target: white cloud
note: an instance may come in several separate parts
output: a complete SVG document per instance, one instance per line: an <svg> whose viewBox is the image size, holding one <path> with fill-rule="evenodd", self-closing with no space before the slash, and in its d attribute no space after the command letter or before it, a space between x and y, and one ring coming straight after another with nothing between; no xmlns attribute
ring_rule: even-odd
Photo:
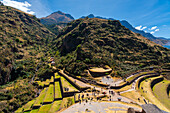
<svg viewBox="0 0 170 113"><path fill-rule="evenodd" d="M139 30L143 30L147 28L146 26L144 27L143 28L141 24L140 26L135 27L135 29Z"/></svg>
<svg viewBox="0 0 170 113"><path fill-rule="evenodd" d="M154 34L156 32L153 31L151 32L150 33L150 34Z"/></svg>
<svg viewBox="0 0 170 113"><path fill-rule="evenodd" d="M155 26L150 29L150 30L154 30L158 27L156 26Z"/></svg>
<svg viewBox="0 0 170 113"><path fill-rule="evenodd" d="M4 5L13 7L23 11L30 14L34 14L36 13L30 10L32 9L27 8L31 6L31 4L29 4L26 0L25 2L21 2L10 0L3 0L1 1Z"/></svg>
<svg viewBox="0 0 170 113"><path fill-rule="evenodd" d="M146 26L141 29L143 30L147 28L147 27Z"/></svg>
<svg viewBox="0 0 170 113"><path fill-rule="evenodd" d="M135 28L135 29L140 30L142 26L141 25L136 27Z"/></svg>
<svg viewBox="0 0 170 113"><path fill-rule="evenodd" d="M155 32L159 31L159 29L156 29Z"/></svg>

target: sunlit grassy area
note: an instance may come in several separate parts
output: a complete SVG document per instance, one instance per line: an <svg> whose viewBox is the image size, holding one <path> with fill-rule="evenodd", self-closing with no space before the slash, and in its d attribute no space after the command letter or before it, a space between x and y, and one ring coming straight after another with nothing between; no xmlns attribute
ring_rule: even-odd
<svg viewBox="0 0 170 113"><path fill-rule="evenodd" d="M54 85L52 84L51 83L46 93L46 95L44 99L44 102L53 102L54 98Z"/></svg>
<svg viewBox="0 0 170 113"><path fill-rule="evenodd" d="M34 106L40 106L42 104L46 94L46 92L48 88L44 88L41 92L39 96L37 98L35 102Z"/></svg>
<svg viewBox="0 0 170 113"><path fill-rule="evenodd" d="M34 109L29 113L38 113L39 109Z"/></svg>
<svg viewBox="0 0 170 113"><path fill-rule="evenodd" d="M48 104L41 106L39 110L38 109L38 113L48 113L52 105L53 104Z"/></svg>
<svg viewBox="0 0 170 113"><path fill-rule="evenodd" d="M78 89L77 89L73 86L63 77L61 77L62 87L63 85L63 92L64 90L65 92L64 87L69 88L69 92L72 91L78 91Z"/></svg>
<svg viewBox="0 0 170 113"><path fill-rule="evenodd" d="M58 111L61 105L62 100L60 100L53 102L53 103L48 113L54 113Z"/></svg>
<svg viewBox="0 0 170 113"><path fill-rule="evenodd" d="M53 83L54 81L54 77L52 76L51 75L50 83Z"/></svg>
<svg viewBox="0 0 170 113"><path fill-rule="evenodd" d="M47 79L46 78L45 85L49 85L50 81L51 80Z"/></svg>
<svg viewBox="0 0 170 113"><path fill-rule="evenodd" d="M55 73L54 79L55 77L55 79L60 78L60 74L59 76L58 73Z"/></svg>
<svg viewBox="0 0 170 113"><path fill-rule="evenodd" d="M23 110L23 108L20 108L16 110L15 113L21 113Z"/></svg>
<svg viewBox="0 0 170 113"><path fill-rule="evenodd" d="M75 103L74 100L74 96L70 97L63 98L61 105L61 108L66 108Z"/></svg>
<svg viewBox="0 0 170 113"><path fill-rule="evenodd" d="M161 77L154 77L152 78L147 79L143 81L142 80L140 87L140 91L143 96L151 102L156 105L161 109L166 111L170 111L155 97L150 86L150 84L153 79L159 78ZM141 88L141 87L143 87L143 91Z"/></svg>
<svg viewBox="0 0 170 113"><path fill-rule="evenodd" d="M134 101L139 103L140 104L145 104L144 100L143 99L143 98L139 92L135 91L128 91L130 92L121 93L120 95L128 98ZM138 100L139 97L140 100Z"/></svg>
<svg viewBox="0 0 170 113"><path fill-rule="evenodd" d="M31 110L33 105L35 101L35 99L32 100L28 102L28 103L23 106L24 111L26 111Z"/></svg>
<svg viewBox="0 0 170 113"><path fill-rule="evenodd" d="M58 80L56 83L55 81L55 99L58 98L62 98L61 89L60 88L60 84Z"/></svg>
<svg viewBox="0 0 170 113"><path fill-rule="evenodd" d="M115 89L116 92L120 92L125 91L131 89L132 85L131 83L130 85L126 85L125 87L119 89Z"/></svg>
<svg viewBox="0 0 170 113"><path fill-rule="evenodd" d="M169 108L170 111L170 98L168 96L167 91L167 87L169 83L170 85L170 81L166 80L164 80L161 82L156 84L153 88L154 95L158 98L158 100L162 103L168 108Z"/></svg>

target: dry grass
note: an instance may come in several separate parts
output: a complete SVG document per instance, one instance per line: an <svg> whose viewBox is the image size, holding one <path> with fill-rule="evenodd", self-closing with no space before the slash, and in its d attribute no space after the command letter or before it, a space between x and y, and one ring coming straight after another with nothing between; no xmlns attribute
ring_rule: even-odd
<svg viewBox="0 0 170 113"><path fill-rule="evenodd" d="M169 110L155 97L150 86L150 84L153 79L159 78L161 77L155 77L147 79L143 81L142 80L140 87L140 91L142 95L152 103L156 105L161 109L169 112ZM143 91L141 88L141 87L143 87Z"/></svg>
<svg viewBox="0 0 170 113"><path fill-rule="evenodd" d="M145 104L145 101L144 103L143 98L139 92L135 91L130 91L128 92L122 93L121 95L130 99L140 104ZM140 101L138 99L139 97Z"/></svg>
<svg viewBox="0 0 170 113"><path fill-rule="evenodd" d="M120 92L125 91L131 89L132 85L131 83L130 85L126 85L126 86L120 89L115 89L116 92Z"/></svg>
<svg viewBox="0 0 170 113"><path fill-rule="evenodd" d="M169 99L166 89L167 91L167 87L169 83L170 85L170 81L166 80L164 80L161 82L156 84L153 88L154 95L158 98L158 100L164 104L167 108L169 108L170 111L170 97Z"/></svg>

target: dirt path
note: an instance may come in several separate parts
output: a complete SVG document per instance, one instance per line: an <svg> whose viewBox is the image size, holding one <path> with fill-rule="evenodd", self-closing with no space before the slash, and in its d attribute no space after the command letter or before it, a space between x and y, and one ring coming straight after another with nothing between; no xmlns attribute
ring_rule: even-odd
<svg viewBox="0 0 170 113"><path fill-rule="evenodd" d="M131 102L137 103L132 100L125 97L121 96L115 92L114 91L115 90L110 89L106 90L99 87L93 86L94 85L85 84L85 83L71 77L66 74L65 74L63 70L62 70L59 72L63 74L73 81L76 81L76 85L77 84L82 87L86 87L95 88L95 89L103 92L107 92L105 93L109 96L111 96L111 100L114 101L118 101L118 98L121 98L121 101L128 102L128 103ZM109 91L113 91L114 92L114 95L110 94L109 95Z"/></svg>

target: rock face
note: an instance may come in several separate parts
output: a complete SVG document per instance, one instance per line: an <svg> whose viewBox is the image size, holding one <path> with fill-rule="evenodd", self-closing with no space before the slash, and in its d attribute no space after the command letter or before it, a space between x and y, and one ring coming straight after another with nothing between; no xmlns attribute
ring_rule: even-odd
<svg viewBox="0 0 170 113"><path fill-rule="evenodd" d="M4 84L10 81L11 80L15 79L19 76L28 75L32 75L35 71L35 67L38 61L40 61L41 57L43 56L45 52L43 53L44 49L48 50L47 44L51 42L53 38L57 37L52 33L39 22L40 20L35 17L35 16L27 14L21 11L11 7L5 6L0 6L0 58L0 84Z"/></svg>
<svg viewBox="0 0 170 113"><path fill-rule="evenodd" d="M66 14L60 11L56 11L58 12L55 12L50 15L46 17L44 17L40 19L42 24L48 24L46 25L61 23L67 23L75 19L69 14Z"/></svg>
<svg viewBox="0 0 170 113"><path fill-rule="evenodd" d="M127 72L136 68L140 68L147 65L158 65L162 62L169 63L169 50L153 42L142 36L131 31L125 27L121 25L119 21L114 20L114 21L110 20L94 18L87 18L75 20L68 24L68 25L58 36L58 38L54 45L60 50L61 55L65 56L69 55L67 59L69 64L66 67L67 71L76 74L83 74L85 69L86 71L90 67L101 67L105 65L109 65L113 70L113 68L118 71L117 75L118 74L122 73L126 71ZM73 58L70 56L74 56Z"/></svg>

